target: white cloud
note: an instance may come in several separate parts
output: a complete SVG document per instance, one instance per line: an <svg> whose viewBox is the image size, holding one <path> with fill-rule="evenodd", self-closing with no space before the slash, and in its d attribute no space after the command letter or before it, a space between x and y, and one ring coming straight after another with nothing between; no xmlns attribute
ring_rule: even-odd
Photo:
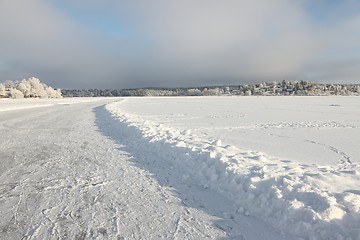
<svg viewBox="0 0 360 240"><path fill-rule="evenodd" d="M6 78L23 78L19 74L37 75L43 79L54 79L59 82L49 84L62 87L99 87L180 86L246 82L251 81L280 80L284 78L300 79L311 77L315 80L323 81L348 79L354 81L360 78L358 73L360 54L359 42L360 16L355 14L343 17L332 25L325 25L320 28L309 15L304 5L308 1L268 0L247 1L243 0L199 0L195 1L173 0L155 0L109 1L106 6L103 1L62 1L70 7L74 5L99 17L109 14L131 30L125 39L114 39L86 26L58 8L49 1L42 0L36 1L13 0L0 2L0 46L3 62L0 72ZM344 63L351 61L352 72ZM342 4L349 4L350 0ZM346 6L340 9L346 10Z"/></svg>

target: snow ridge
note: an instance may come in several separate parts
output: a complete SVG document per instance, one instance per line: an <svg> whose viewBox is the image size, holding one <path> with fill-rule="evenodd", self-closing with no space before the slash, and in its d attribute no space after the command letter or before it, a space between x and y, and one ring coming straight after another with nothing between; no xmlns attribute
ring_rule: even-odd
<svg viewBox="0 0 360 240"><path fill-rule="evenodd" d="M331 185L334 181L346 184L349 176L356 181L360 182L360 165L351 163L341 164L334 166L322 166L300 164L289 161L284 161L268 156L264 153L245 150L229 145L224 146L220 139L202 139L192 134L190 129L182 132L174 128L170 128L160 124L146 120L138 116L122 110L121 101L106 105L106 109L112 113L119 121L132 138L128 141L138 145L151 145L151 151L155 151L160 155L172 162L183 174L184 179L191 178L205 188L209 188L223 195L236 204L238 213L258 217L280 231L295 237L307 239L360 239L360 194L356 190L340 193L329 190Z"/></svg>

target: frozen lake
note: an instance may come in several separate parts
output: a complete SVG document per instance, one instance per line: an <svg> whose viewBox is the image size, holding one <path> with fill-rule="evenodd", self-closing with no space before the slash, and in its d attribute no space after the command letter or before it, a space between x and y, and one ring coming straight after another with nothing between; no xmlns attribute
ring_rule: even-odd
<svg viewBox="0 0 360 240"><path fill-rule="evenodd" d="M119 102L107 105L107 109L119 120L119 124L128 132L133 145L143 146L175 165L178 172L186 179L190 177L196 182L227 197L236 205L240 214L255 216L269 224L276 229L291 236L307 239L358 239L360 235L360 147L360 102L358 97L178 97L174 98L125 98ZM155 159L152 153L148 158L149 164Z"/></svg>
<svg viewBox="0 0 360 240"><path fill-rule="evenodd" d="M121 107L124 110L140 116L145 119L183 130L190 129L193 134L202 138L219 139L225 144L229 144L247 150L260 151L272 156L285 160L289 160L309 164L329 165L345 162L360 162L360 99L356 97L208 97L194 98L132 98L123 103Z"/></svg>
<svg viewBox="0 0 360 240"><path fill-rule="evenodd" d="M0 132L2 137L0 170L0 207L3 217L0 221L0 239L33 238L119 238L144 237L148 239L168 238L179 239L360 239L360 173L359 150L360 102L358 97L182 97L160 98L148 97L132 98L97 98L0 100Z"/></svg>

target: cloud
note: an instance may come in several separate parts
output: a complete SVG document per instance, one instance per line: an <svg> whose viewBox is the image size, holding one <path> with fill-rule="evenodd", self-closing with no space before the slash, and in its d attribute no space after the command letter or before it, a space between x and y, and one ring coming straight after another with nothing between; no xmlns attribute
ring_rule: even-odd
<svg viewBox="0 0 360 240"><path fill-rule="evenodd" d="M7 78L22 78L32 75L38 76L46 79L56 86L65 86L86 87L86 84L102 86L98 79L107 78L121 69L121 60L117 59L111 50L106 47L106 40L88 31L81 26L73 22L60 12L55 9L45 1L37 1L33 2L17 0L11 1L4 1L0 3L0 30L1 34L0 43L0 49L2 53L3 67L3 72L12 73L7 75Z"/></svg>
<svg viewBox="0 0 360 240"><path fill-rule="evenodd" d="M175 86L178 80L174 75L178 75L182 82L189 78L187 85L196 79L209 84L219 84L223 81L236 79L248 81L271 80L294 75L301 69L304 63L312 57L317 44L316 40L312 39L302 8L295 2L283 1L231 1L222 2L210 0L210 1L157 1L158 5L152 3L145 6L138 17L144 18L143 31L150 31L146 34L151 37L154 44L154 55L151 55L151 70L157 69L160 78L173 79ZM188 73L192 73L193 78L187 76L185 80L182 73Z"/></svg>
<svg viewBox="0 0 360 240"><path fill-rule="evenodd" d="M318 79L319 81L323 80L323 82L346 83L359 83L360 69L360 59L350 59L346 60L331 60L318 62L308 67L307 71L309 75L308 78L311 79Z"/></svg>
<svg viewBox="0 0 360 240"><path fill-rule="evenodd" d="M351 14L338 16L335 8L329 8L328 25L315 18L317 14L308 10L313 6L311 1L263 0L246 1L242 0L229 0L225 1L211 0L183 1L178 0L170 1L166 0L146 1L142 0L124 1L108 1L106 5L102 2L97 0L75 2L66 0L59 2L41 0L37 1L14 0L0 2L0 73L3 78L20 78L35 75L55 86L84 88L99 87L190 86L214 84L232 84L289 79L302 79L310 77L318 81L335 81L339 80L358 81L360 76L356 70L350 71L346 63L351 62L351 69L360 68L359 37L360 15L352 10ZM350 12L353 1L346 1L341 6L342 11ZM96 18L103 21L96 24Z"/></svg>

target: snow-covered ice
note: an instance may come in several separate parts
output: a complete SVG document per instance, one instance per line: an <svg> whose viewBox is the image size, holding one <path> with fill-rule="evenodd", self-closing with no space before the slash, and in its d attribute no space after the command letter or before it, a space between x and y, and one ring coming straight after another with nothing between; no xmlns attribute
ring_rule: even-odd
<svg viewBox="0 0 360 240"><path fill-rule="evenodd" d="M23 99L19 99L13 100L15 99L2 98L4 99L0 99L0 112L14 110L28 109L32 108L47 107L57 105L66 105L79 103L84 102L92 102L97 101L100 99L98 98L69 98L47 99L33 98Z"/></svg>
<svg viewBox="0 0 360 240"><path fill-rule="evenodd" d="M129 98L107 105L107 109L116 116L123 131L127 131L128 141L140 151L149 152L149 149L169 162L183 175L183 179L191 179L205 189L210 189L225 197L235 205L238 214L259 218L287 236L308 239L360 239L360 102L358 97L238 97L182 98ZM151 156L145 157L150 163L154 160Z"/></svg>
<svg viewBox="0 0 360 240"><path fill-rule="evenodd" d="M65 99L58 104L58 100L24 100L0 101L1 107L7 107L7 111L0 112L0 134L1 138L0 151L0 239L163 239L292 239L281 234L260 219L244 213L237 213L238 208L234 203L223 195L195 182L191 172L181 171L159 151L155 151L145 138L123 125L105 109L104 105L117 99ZM48 107L20 109L13 106L32 106L31 102L42 103Z"/></svg>
<svg viewBox="0 0 360 240"><path fill-rule="evenodd" d="M360 103L358 97L203 97L145 98L29 99L18 100L0 99L0 229L0 239L244 239L248 240L263 239L360 239L360 172L359 147Z"/></svg>

